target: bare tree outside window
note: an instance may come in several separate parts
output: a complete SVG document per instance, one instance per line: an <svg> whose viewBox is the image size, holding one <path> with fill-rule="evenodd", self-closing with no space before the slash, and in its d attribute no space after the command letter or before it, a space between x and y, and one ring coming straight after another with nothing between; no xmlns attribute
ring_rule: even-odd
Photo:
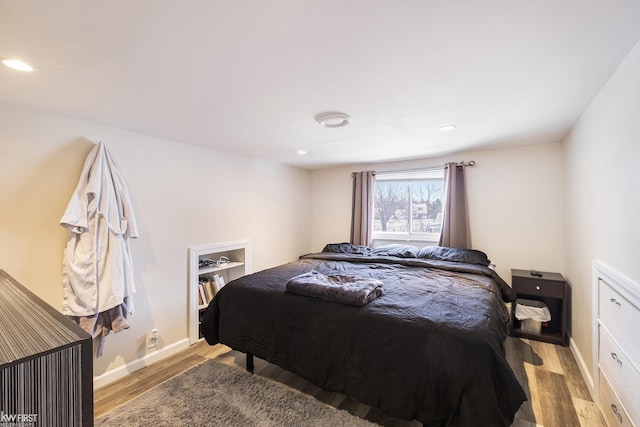
<svg viewBox="0 0 640 427"><path fill-rule="evenodd" d="M374 198L374 222L373 227L374 239L379 238L387 240L408 240L412 238L426 240L432 240L438 236L441 230L442 214L442 202L444 195L444 177L443 170L416 171L408 173L380 173L376 174Z"/></svg>
<svg viewBox="0 0 640 427"><path fill-rule="evenodd" d="M407 224L408 200L408 182L404 181L377 181L375 187L374 210L374 230L385 231L401 231L402 227L406 232Z"/></svg>
<svg viewBox="0 0 640 427"><path fill-rule="evenodd" d="M438 218L438 213L442 213L442 200L444 189L444 184L443 180L430 179L411 182L412 192L412 232L429 233L434 232L435 223Z"/></svg>

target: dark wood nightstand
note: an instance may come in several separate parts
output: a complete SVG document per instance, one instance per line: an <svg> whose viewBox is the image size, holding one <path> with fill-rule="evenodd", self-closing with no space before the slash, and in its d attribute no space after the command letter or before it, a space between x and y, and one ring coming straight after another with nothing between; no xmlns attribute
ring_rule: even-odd
<svg viewBox="0 0 640 427"><path fill-rule="evenodd" d="M565 346L568 345L567 323L569 312L569 292L568 285L562 275L558 273L542 272L542 276L534 276L530 274L530 270L524 270L512 269L512 287L519 298L543 301L548 307L551 314L551 320L542 326L540 333L521 330L520 321L515 318L515 302L512 306L511 313L510 335L516 337L522 337Z"/></svg>

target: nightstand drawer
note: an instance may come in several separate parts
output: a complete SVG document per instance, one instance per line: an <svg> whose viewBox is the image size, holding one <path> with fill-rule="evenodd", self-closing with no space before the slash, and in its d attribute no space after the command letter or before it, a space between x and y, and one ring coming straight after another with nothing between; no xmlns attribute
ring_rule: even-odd
<svg viewBox="0 0 640 427"><path fill-rule="evenodd" d="M513 277L513 289L517 294L536 295L543 297L560 298L564 298L565 294L565 286L564 282L556 282L541 280L537 278L533 278Z"/></svg>

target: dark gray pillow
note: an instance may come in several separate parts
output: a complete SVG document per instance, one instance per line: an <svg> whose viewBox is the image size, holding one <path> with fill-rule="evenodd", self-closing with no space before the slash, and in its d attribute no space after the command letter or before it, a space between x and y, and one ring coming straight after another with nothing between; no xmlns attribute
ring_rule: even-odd
<svg viewBox="0 0 640 427"><path fill-rule="evenodd" d="M491 263L487 256L484 252L478 250L454 248L438 246L432 246L426 247L420 249L417 255L418 258L440 260L446 261L461 262L480 265L487 266Z"/></svg>
<svg viewBox="0 0 640 427"><path fill-rule="evenodd" d="M372 249L366 246L355 245L348 243L344 242L342 243L334 243L328 244L323 248L322 252L339 253L350 254L354 254L369 255Z"/></svg>
<svg viewBox="0 0 640 427"><path fill-rule="evenodd" d="M389 256L393 256L403 258L416 258L418 254L418 248L414 246L410 245L402 244L389 244L372 249L372 255Z"/></svg>

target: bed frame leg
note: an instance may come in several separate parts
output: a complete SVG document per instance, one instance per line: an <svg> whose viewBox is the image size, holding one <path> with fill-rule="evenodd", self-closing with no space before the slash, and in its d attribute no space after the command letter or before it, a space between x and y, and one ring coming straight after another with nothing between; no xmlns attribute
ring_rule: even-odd
<svg viewBox="0 0 640 427"><path fill-rule="evenodd" d="M251 353L246 353L246 370L251 373L254 373L254 365L253 354Z"/></svg>

